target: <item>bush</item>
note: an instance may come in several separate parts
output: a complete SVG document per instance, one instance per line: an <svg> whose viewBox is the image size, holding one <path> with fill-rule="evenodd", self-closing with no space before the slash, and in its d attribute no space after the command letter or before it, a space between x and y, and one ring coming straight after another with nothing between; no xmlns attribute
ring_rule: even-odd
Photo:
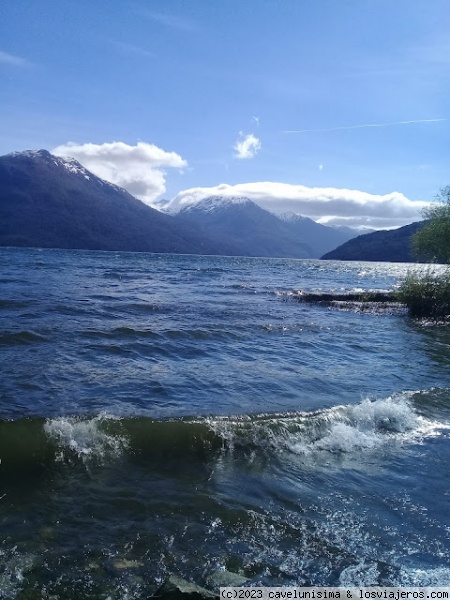
<svg viewBox="0 0 450 600"><path fill-rule="evenodd" d="M397 294L399 301L406 305L411 316L421 318L429 318L439 320L446 318L450 318L450 268L443 273L436 273L430 270L424 274L414 273L408 274L401 284Z"/></svg>
<svg viewBox="0 0 450 600"><path fill-rule="evenodd" d="M416 256L421 259L427 262L434 262L446 264L450 264L450 185L441 190L440 194L436 198L437 202L431 204L428 208L423 211L423 215L427 221L424 227L413 236L413 245Z"/></svg>

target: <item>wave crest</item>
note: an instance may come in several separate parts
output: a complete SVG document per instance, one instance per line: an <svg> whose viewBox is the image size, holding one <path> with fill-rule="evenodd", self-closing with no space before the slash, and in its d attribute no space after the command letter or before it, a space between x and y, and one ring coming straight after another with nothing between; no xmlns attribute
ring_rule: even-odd
<svg viewBox="0 0 450 600"><path fill-rule="evenodd" d="M75 455L85 461L93 458L102 460L107 458L119 456L128 445L128 441L125 436L108 433L102 429L102 425L112 417L101 415L88 420L70 417L61 417L47 420L44 425L44 431L49 438L57 444L60 450L59 459L68 458L67 451Z"/></svg>
<svg viewBox="0 0 450 600"><path fill-rule="evenodd" d="M316 451L327 451L333 453L345 453L376 448L392 439L400 440L416 436L430 427L430 423L418 415L411 404L408 393L373 401L367 399L356 405L341 406L312 413L299 413L287 415L260 415L252 418L248 417L213 419L209 420L209 426L221 437L229 448L250 446L278 451L289 451L296 454L306 454Z"/></svg>

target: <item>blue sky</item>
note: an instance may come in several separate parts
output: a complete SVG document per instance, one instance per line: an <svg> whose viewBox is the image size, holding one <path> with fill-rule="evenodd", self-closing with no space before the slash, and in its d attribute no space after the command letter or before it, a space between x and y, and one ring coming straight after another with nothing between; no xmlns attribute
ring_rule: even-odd
<svg viewBox="0 0 450 600"><path fill-rule="evenodd" d="M0 3L0 154L39 147L70 154L67 144L72 141L72 154L93 171L120 184L151 204L161 198L191 201L221 189L230 194L247 192L254 200L264 199L266 206L290 208L326 222L358 225L391 226L411 222L422 202L432 200L441 187L449 183L450 5L445 0L135 0L24 0ZM315 206L305 202L305 191L311 188ZM301 193L296 200L295 190L299 185Z"/></svg>

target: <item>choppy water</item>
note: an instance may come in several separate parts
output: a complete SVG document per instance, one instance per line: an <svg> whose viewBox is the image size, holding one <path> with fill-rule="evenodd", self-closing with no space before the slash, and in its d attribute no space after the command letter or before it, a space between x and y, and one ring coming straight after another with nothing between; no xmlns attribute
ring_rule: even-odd
<svg viewBox="0 0 450 600"><path fill-rule="evenodd" d="M16 249L0 249L0 598L147 598L173 574L215 591L226 578L245 577L251 585L450 585L450 328L413 323L407 317L342 311L295 302L292 292L392 288L407 271L407 265Z"/></svg>

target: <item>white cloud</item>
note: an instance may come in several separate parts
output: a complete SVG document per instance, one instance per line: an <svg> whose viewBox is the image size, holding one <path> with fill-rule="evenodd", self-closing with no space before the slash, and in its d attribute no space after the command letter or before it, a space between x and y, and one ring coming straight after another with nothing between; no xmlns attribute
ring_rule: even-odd
<svg viewBox="0 0 450 600"><path fill-rule="evenodd" d="M181 169L187 166L187 162L175 152L167 152L155 145L139 141L134 147L122 142L103 143L99 145L90 143L80 145L72 142L58 146L51 151L55 155L75 158L86 168L99 177L126 189L130 193L150 206L156 198L165 192L165 168L174 168Z"/></svg>
<svg viewBox="0 0 450 600"><path fill-rule="evenodd" d="M429 204L428 202L412 201L399 192L378 195L356 190L333 188L311 188L306 186L272 182L257 182L232 185L224 184L207 188L192 188L181 192L164 207L174 213L184 206L196 203L209 196L216 195L227 197L238 196L247 197L263 208L275 213L294 212L328 225L346 225L354 227L370 226L377 229L401 226L421 219L421 210Z"/></svg>
<svg viewBox="0 0 450 600"><path fill-rule="evenodd" d="M13 66L24 67L31 66L32 63L25 59L21 57L13 55L0 50L0 63L1 63Z"/></svg>
<svg viewBox="0 0 450 600"><path fill-rule="evenodd" d="M246 159L253 158L261 148L261 143L259 139L252 134L245 135L240 131L239 138L234 147L236 152L235 157L239 159Z"/></svg>
<svg viewBox="0 0 450 600"><path fill-rule="evenodd" d="M324 166L323 164L319 164L318 167L319 171L322 171L324 167Z"/></svg>

